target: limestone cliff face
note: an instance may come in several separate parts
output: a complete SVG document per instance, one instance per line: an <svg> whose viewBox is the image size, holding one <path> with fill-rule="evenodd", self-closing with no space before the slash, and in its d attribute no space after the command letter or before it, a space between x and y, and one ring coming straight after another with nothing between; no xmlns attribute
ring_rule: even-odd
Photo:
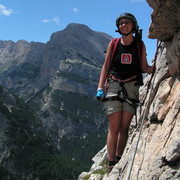
<svg viewBox="0 0 180 180"><path fill-rule="evenodd" d="M180 29L179 31L180 23L180 1L178 0L171 1L165 0L161 1L157 0L146 0L153 9L152 16L152 22L149 29L149 38L156 38L160 40L161 44L158 50L156 73L152 81L154 83L151 95L148 92L148 94L140 115L140 108L137 115L139 121L137 129L133 127L135 121L132 121L132 125L130 129L130 136L126 148L122 157L118 164L113 169L109 175L99 175L97 172L103 169L103 163L107 157L106 145L93 159L94 163L91 168L89 173L83 173L79 176L79 180L89 176L89 179L104 180L124 180L128 179L135 180L153 180L151 179L159 180L180 179L180 90L180 81L179 83L180 75ZM146 76L144 86L140 89L141 99L142 101L145 97L147 86L151 75ZM135 150L139 134L140 127L143 117L145 117L136 153ZM131 172L130 169L134 153L135 153L135 157ZM146 106L148 112L144 115ZM149 105L146 104L149 100Z"/></svg>
<svg viewBox="0 0 180 180"><path fill-rule="evenodd" d="M46 44L37 42L28 42L24 40L21 40L15 43L12 41L0 41L0 84L22 99L34 109L40 116L47 130L51 129L56 130L61 138L65 133L74 136L74 132L82 137L88 134L87 132L98 129L102 121L98 118L103 116L102 114L101 107L98 102L94 100L98 79L103 61L105 56L104 51L112 37L104 33L93 31L87 26L82 24L70 23L64 30L53 33L50 39ZM99 109L100 113L95 113ZM80 125L83 128L79 128Z"/></svg>
<svg viewBox="0 0 180 180"><path fill-rule="evenodd" d="M57 148L75 162L81 162L81 169L89 169L92 157L104 145L107 128L107 123L106 118L102 110L102 106L95 98L98 80L100 72L105 56L104 51L112 37L104 33L100 32L94 31L87 26L82 24L70 23L64 30L53 33L50 39L46 44L37 42L29 42L22 40L15 43L12 41L0 41L0 84L12 93L23 100L29 106L34 110L41 121L44 130L53 141ZM78 174L82 171L79 167ZM0 116L0 121L4 120ZM88 159L89 164L85 163Z"/></svg>

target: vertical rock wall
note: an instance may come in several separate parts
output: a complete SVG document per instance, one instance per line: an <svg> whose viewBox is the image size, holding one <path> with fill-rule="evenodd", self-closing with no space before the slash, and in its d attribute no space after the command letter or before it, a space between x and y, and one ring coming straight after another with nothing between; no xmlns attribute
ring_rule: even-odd
<svg viewBox="0 0 180 180"><path fill-rule="evenodd" d="M150 95L148 94L140 113L140 107L138 110L138 128L133 128L133 120L128 142L122 158L119 162L113 169L110 174L101 175L93 173L94 170L103 168L102 163L105 158L105 154L107 154L106 147L97 154L93 159L95 163L93 165L89 173L90 179L99 180L97 179L110 180L167 180L172 179L170 180L180 179L180 80L180 4L180 0L147 0L148 4L153 8L152 17L152 21L150 26L148 35L150 38L159 39L161 43L159 47L156 66L157 66L155 75L152 81L154 84ZM142 101L145 97L147 85L150 79L150 74L145 79L145 85L140 89L141 99ZM145 116L140 136L139 137L140 127L143 117ZM139 140L136 153L135 152L135 148L137 144L138 136ZM145 112L147 106L147 114L144 115ZM135 157L132 166L133 155ZM83 179L81 175L78 179ZM149 105L146 104L149 100ZM131 165L132 169L130 171Z"/></svg>

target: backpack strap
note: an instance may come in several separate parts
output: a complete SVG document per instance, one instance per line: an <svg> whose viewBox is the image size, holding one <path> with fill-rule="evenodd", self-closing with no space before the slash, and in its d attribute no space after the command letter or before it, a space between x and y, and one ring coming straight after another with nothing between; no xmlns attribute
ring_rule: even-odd
<svg viewBox="0 0 180 180"><path fill-rule="evenodd" d="M137 41L137 45L138 51L139 59L141 62L142 57L141 46L142 46L141 41Z"/></svg>
<svg viewBox="0 0 180 180"><path fill-rule="evenodd" d="M112 51L111 56L111 65L113 60L113 59L116 48L120 39L121 38L113 38L111 42L111 53Z"/></svg>
<svg viewBox="0 0 180 180"><path fill-rule="evenodd" d="M144 42L142 40L138 40L137 43L138 52L140 63L141 65L142 61L142 49L144 45Z"/></svg>

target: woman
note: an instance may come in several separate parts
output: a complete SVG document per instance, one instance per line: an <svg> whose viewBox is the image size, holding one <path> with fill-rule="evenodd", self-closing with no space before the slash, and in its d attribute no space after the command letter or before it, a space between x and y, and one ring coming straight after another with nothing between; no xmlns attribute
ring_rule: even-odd
<svg viewBox="0 0 180 180"><path fill-rule="evenodd" d="M142 50L141 59L139 58L137 45L137 41L133 34L138 31L138 27L136 19L132 14L128 13L123 13L117 18L116 23L119 32L122 36L119 41L111 63L111 59L112 51L110 42L108 46L105 61L101 71L98 87L97 94L97 98L101 99L116 95L120 95L118 94L120 87L119 83L124 81L123 86L127 94L128 98L136 100L140 99L139 98L139 84L140 86L139 78L140 80L139 73L140 69L145 73L153 73L154 67L148 65L146 57L146 50L144 45L142 42L141 52ZM105 101L104 104L105 111L108 117L109 121L109 130L107 138L107 145L109 165L109 172L113 167L120 159L123 153L128 137L128 131L132 118L136 111L136 108L127 102L125 101L114 100L110 101ZM104 94L103 87L108 76L109 81L106 96ZM115 76L117 80L111 78Z"/></svg>

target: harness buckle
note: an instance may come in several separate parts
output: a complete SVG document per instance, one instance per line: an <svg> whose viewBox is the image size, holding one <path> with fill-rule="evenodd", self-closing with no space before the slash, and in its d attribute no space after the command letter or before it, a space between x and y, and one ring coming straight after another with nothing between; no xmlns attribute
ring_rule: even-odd
<svg viewBox="0 0 180 180"><path fill-rule="evenodd" d="M120 89L119 87L118 95L122 95L123 99L124 97L127 98L127 92L125 88L124 87L124 81L122 79L119 83Z"/></svg>

